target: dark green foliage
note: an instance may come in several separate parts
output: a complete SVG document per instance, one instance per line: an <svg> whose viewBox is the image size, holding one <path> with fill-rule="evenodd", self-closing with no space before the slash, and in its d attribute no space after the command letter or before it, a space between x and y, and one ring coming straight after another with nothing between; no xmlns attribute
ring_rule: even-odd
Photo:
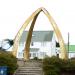
<svg viewBox="0 0 75 75"><path fill-rule="evenodd" d="M58 68L53 65L46 65L42 67L44 68L43 69L45 73L45 75L59 75L60 70L58 69L60 68Z"/></svg>
<svg viewBox="0 0 75 75"><path fill-rule="evenodd" d="M43 66L44 74L47 75L59 75L60 73L60 68L57 67L60 66L60 64L59 66L60 61L57 57L53 56L54 57L49 58L51 57L47 57L43 59Z"/></svg>
<svg viewBox="0 0 75 75"><path fill-rule="evenodd" d="M38 57L35 57L32 59L37 60L38 60Z"/></svg>
<svg viewBox="0 0 75 75"><path fill-rule="evenodd" d="M66 72L64 73L69 72L75 72L75 59L71 59L65 60L59 59L58 57L52 56L54 57L49 58L51 57L47 57L43 59L43 70L45 74L46 75L61 75L61 73Z"/></svg>
<svg viewBox="0 0 75 75"><path fill-rule="evenodd" d="M1 51L0 49L0 66L7 66L8 68L8 75L12 75L17 68L18 67L17 62L16 56L15 58L12 54L5 51Z"/></svg>

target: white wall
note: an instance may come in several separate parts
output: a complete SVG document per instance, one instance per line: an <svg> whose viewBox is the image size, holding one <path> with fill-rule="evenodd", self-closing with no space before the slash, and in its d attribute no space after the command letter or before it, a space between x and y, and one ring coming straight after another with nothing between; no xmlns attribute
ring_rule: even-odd
<svg viewBox="0 0 75 75"><path fill-rule="evenodd" d="M50 42L33 42L33 46L32 47L30 43L30 48L39 48L39 51L37 55L40 57L38 58L42 58L41 53L44 53L42 52L46 53L46 55L50 56L50 57L54 55L55 57L56 53L56 43L54 34L53 33L52 41ZM22 52L24 49L25 44L20 43L18 54L17 58L18 57L19 58L23 58L23 52Z"/></svg>
<svg viewBox="0 0 75 75"><path fill-rule="evenodd" d="M41 46L41 42L33 42L33 46L31 46L31 45L30 43L30 48L40 48Z"/></svg>
<svg viewBox="0 0 75 75"><path fill-rule="evenodd" d="M70 52L69 54L69 58L75 58L75 52Z"/></svg>
<svg viewBox="0 0 75 75"><path fill-rule="evenodd" d="M51 56L56 56L56 44L55 35L53 33L53 36L51 44Z"/></svg>
<svg viewBox="0 0 75 75"><path fill-rule="evenodd" d="M69 52L68 57L71 58L75 58L75 52ZM61 52L59 47L57 48L56 48L59 54L59 59L61 56L60 52Z"/></svg>
<svg viewBox="0 0 75 75"><path fill-rule="evenodd" d="M46 55L51 56L51 42L46 42L45 46L41 46L40 48L40 52L46 52Z"/></svg>
<svg viewBox="0 0 75 75"><path fill-rule="evenodd" d="M23 53L24 47L25 45L21 43L20 42L17 54L17 58L23 58Z"/></svg>
<svg viewBox="0 0 75 75"><path fill-rule="evenodd" d="M34 45L32 47L30 44L30 48L39 48L39 52L38 55L40 59L41 57L39 53L44 52L49 56L51 56L51 42L44 42L44 45L43 42L34 42ZM23 51L22 53L23 50L25 45L24 44L20 44L17 56L17 58L23 58Z"/></svg>

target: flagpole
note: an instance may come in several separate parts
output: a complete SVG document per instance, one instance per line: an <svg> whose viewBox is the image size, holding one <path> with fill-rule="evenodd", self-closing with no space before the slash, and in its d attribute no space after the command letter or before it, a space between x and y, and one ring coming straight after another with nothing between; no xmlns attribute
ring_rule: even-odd
<svg viewBox="0 0 75 75"><path fill-rule="evenodd" d="M69 44L70 46L69 40L70 36L69 38L69 31L68 34L68 59L69 57Z"/></svg>

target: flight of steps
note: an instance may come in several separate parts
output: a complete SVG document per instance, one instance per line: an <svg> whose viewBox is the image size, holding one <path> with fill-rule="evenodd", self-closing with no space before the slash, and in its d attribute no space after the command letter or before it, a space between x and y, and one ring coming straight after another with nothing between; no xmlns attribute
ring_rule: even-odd
<svg viewBox="0 0 75 75"><path fill-rule="evenodd" d="M30 61L26 61L24 65L25 66L20 66L14 75L43 75L42 66L42 62L34 60L28 60Z"/></svg>

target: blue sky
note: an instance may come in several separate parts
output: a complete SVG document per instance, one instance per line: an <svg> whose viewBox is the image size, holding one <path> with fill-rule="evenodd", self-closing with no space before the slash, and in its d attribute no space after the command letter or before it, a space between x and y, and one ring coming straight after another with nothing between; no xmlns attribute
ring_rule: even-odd
<svg viewBox="0 0 75 75"><path fill-rule="evenodd" d="M67 34L69 31L70 35L70 44L75 44L75 34L74 36L75 30L75 26L74 28L75 24L75 1L73 0L0 0L0 41L4 39L10 38L8 39L14 39L18 31L25 21L34 11L40 7L43 7L47 9L52 16L56 22L61 32L64 39L65 43L67 43ZM48 20L44 14L40 14L36 23L34 30L52 30L52 26L50 24Z"/></svg>

